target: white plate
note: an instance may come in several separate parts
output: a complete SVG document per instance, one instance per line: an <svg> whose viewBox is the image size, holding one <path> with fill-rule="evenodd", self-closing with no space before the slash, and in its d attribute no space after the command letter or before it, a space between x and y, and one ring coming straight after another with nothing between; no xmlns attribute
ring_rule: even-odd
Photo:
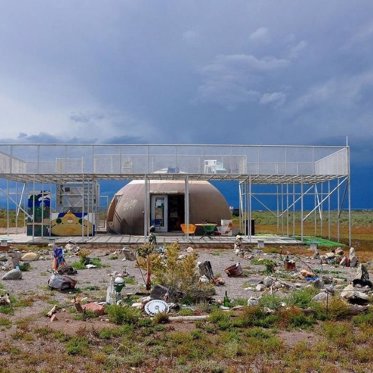
<svg viewBox="0 0 373 373"><path fill-rule="evenodd" d="M169 307L167 303L162 300L152 300L145 304L145 311L148 315L153 316L158 313L163 312L169 313Z"/></svg>

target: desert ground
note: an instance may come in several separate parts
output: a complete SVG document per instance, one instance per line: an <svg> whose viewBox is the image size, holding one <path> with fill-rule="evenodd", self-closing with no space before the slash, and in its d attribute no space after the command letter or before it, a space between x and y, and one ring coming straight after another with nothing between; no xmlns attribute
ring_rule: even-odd
<svg viewBox="0 0 373 373"><path fill-rule="evenodd" d="M357 275L358 269L339 265L335 262L321 263L320 258L313 258L315 252L306 245L283 247L269 245L262 249L246 244L238 256L231 247L215 249L213 244L205 248L190 250L187 245L179 246L173 264L167 256L167 246L161 256L182 280L181 288L190 290L192 295L168 300L170 312L150 316L143 310L150 293L145 289L146 267L144 259L129 260L128 252L119 247L96 249L65 250L66 264L78 268L76 274L69 276L77 281L74 289L62 291L50 289L48 281L52 275L52 247L21 246L1 249L1 277L9 270L9 252L18 249L23 253L34 252L40 257L23 268L21 280L0 280L0 295L10 294L10 304L0 305L0 372L130 372L365 372L370 372L372 364L373 330L372 289L355 289L364 293L367 300L360 306L340 295ZM356 233L353 240L359 262L364 264L372 281L373 275L373 252L370 247L372 236L370 223L353 226ZM126 275L120 305L106 305L104 313L100 315L88 310L82 313L76 303L83 306L92 302L104 304L111 276L115 272ZM158 252L152 252L152 287L170 279L170 273L157 271ZM221 284L201 278L197 264L210 261L214 276ZM238 262L243 272L237 277L228 276L224 269ZM285 269L285 258L295 262L293 270ZM96 264L96 268L87 269L81 258ZM321 256L335 248L319 247ZM344 255L348 255L349 247L341 245ZM128 250L137 256L138 250L133 247ZM301 274L302 269L313 275L308 277ZM46 316L55 305L53 317ZM184 287L191 277L197 280ZM230 300L224 306L225 293ZM315 300L320 293L323 300Z"/></svg>

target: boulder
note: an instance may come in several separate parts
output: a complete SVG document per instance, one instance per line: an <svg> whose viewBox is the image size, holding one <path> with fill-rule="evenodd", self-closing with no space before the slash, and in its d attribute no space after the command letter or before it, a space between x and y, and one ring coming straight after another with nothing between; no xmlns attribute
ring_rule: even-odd
<svg viewBox="0 0 373 373"><path fill-rule="evenodd" d="M39 254L34 252L27 252L29 253L25 253L21 258L21 261L35 261L39 259Z"/></svg>
<svg viewBox="0 0 373 373"><path fill-rule="evenodd" d="M21 270L17 267L17 268L11 270L5 274L2 278L2 280L18 280L22 279L22 274Z"/></svg>
<svg viewBox="0 0 373 373"><path fill-rule="evenodd" d="M271 285L274 283L274 279L272 277L268 276L263 279L263 284L267 287L273 286Z"/></svg>
<svg viewBox="0 0 373 373"><path fill-rule="evenodd" d="M312 300L316 302L325 302L327 300L328 296L326 292L320 292L320 293L313 297Z"/></svg>
<svg viewBox="0 0 373 373"><path fill-rule="evenodd" d="M351 246L349 253L349 261L350 267L356 267L358 263L358 261L355 251L356 250L352 247Z"/></svg>
<svg viewBox="0 0 373 373"><path fill-rule="evenodd" d="M367 286L371 288L373 287L372 283L369 279L369 274L366 265L362 264L360 264L358 268L355 276L353 280L353 285L356 286L358 285L364 287L362 286Z"/></svg>
<svg viewBox="0 0 373 373"><path fill-rule="evenodd" d="M105 311L104 306L94 302L90 302L92 303L88 303L81 306L84 311L88 311L100 316L105 314Z"/></svg>
<svg viewBox="0 0 373 373"><path fill-rule="evenodd" d="M53 289L61 290L61 291L70 289L74 289L77 282L77 281L67 276L56 274L52 274L51 278L48 281L48 286Z"/></svg>
<svg viewBox="0 0 373 373"><path fill-rule="evenodd" d="M355 289L352 284L351 284L346 287L345 287L341 293L341 298L346 299L349 303L353 304L364 305L368 304L369 300L369 299L368 295L360 291L356 290Z"/></svg>

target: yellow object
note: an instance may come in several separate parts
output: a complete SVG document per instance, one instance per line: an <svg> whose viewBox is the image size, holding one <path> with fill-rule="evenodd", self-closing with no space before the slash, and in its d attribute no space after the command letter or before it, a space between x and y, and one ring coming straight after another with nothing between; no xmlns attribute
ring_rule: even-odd
<svg viewBox="0 0 373 373"><path fill-rule="evenodd" d="M183 232L185 234L189 233L191 235L195 234L196 229L196 225L192 224L188 224L189 228L187 231L187 224L182 224L180 225Z"/></svg>
<svg viewBox="0 0 373 373"><path fill-rule="evenodd" d="M93 234L93 227L92 223L85 219L81 219L77 217L73 212L68 211L63 217L52 220L51 231L52 235L61 236L73 236L86 235L89 230L89 234Z"/></svg>

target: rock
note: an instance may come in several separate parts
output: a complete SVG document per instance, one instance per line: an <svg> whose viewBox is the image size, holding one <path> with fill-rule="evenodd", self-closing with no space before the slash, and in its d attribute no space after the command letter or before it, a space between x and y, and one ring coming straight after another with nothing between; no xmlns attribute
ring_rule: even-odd
<svg viewBox="0 0 373 373"><path fill-rule="evenodd" d="M21 257L21 261L35 261L39 259L39 254L38 254L34 252L29 252L25 254Z"/></svg>
<svg viewBox="0 0 373 373"><path fill-rule="evenodd" d="M122 250L122 252L124 255L125 259L131 261L135 261L136 259L136 255L129 249L124 247Z"/></svg>
<svg viewBox="0 0 373 373"><path fill-rule="evenodd" d="M5 255L0 255L0 261L2 262L6 262L8 259L9 258Z"/></svg>
<svg viewBox="0 0 373 373"><path fill-rule="evenodd" d="M279 289L283 287L282 283L278 281L275 281L272 286L273 286L274 289Z"/></svg>
<svg viewBox="0 0 373 373"><path fill-rule="evenodd" d="M324 287L324 283L323 282L320 278L317 278L313 281L312 282L313 286L318 289L322 289Z"/></svg>
<svg viewBox="0 0 373 373"><path fill-rule="evenodd" d="M105 310L103 305L98 304L94 302L90 302L92 303L89 303L82 305L82 307L84 311L89 311L99 316L103 315L105 314Z"/></svg>
<svg viewBox="0 0 373 373"><path fill-rule="evenodd" d="M354 304L365 305L369 302L369 298L368 295L360 291L355 290L353 286L351 284L346 287L345 287L341 293L341 297L347 300L349 303Z"/></svg>
<svg viewBox="0 0 373 373"><path fill-rule="evenodd" d="M265 285L263 284L258 284L256 287L256 291L263 291L265 289Z"/></svg>
<svg viewBox="0 0 373 373"><path fill-rule="evenodd" d="M344 252L342 248L338 247L335 251L335 255L342 256L344 255Z"/></svg>
<svg viewBox="0 0 373 373"><path fill-rule="evenodd" d="M345 257L343 257L339 263L340 266L347 266L348 259Z"/></svg>
<svg viewBox="0 0 373 373"><path fill-rule="evenodd" d="M18 267L16 268L11 270L5 274L2 278L2 280L18 280L22 279L22 273Z"/></svg>
<svg viewBox="0 0 373 373"><path fill-rule="evenodd" d="M327 300L328 296L326 292L320 292L320 293L313 297L312 300L318 302L323 302Z"/></svg>
<svg viewBox="0 0 373 373"><path fill-rule="evenodd" d="M53 317L51 316L57 312L57 307L55 304L52 308L47 314L48 317Z"/></svg>
<svg viewBox="0 0 373 373"><path fill-rule="evenodd" d="M351 246L349 253L349 261L350 267L356 267L358 263L358 261L355 251L356 250L352 247Z"/></svg>
<svg viewBox="0 0 373 373"><path fill-rule="evenodd" d="M200 275L203 276L205 276L208 280L212 280L214 278L214 274L212 269L211 262L209 261L204 261L204 262L199 264L198 266Z"/></svg>
<svg viewBox="0 0 373 373"><path fill-rule="evenodd" d="M321 278L325 285L326 284L331 284L333 283L333 279L332 277L323 275Z"/></svg>
<svg viewBox="0 0 373 373"><path fill-rule="evenodd" d="M21 259L22 255L21 253L17 251L12 251L14 252L9 252L8 255L11 259L12 260L13 268L16 268L18 266Z"/></svg>
<svg viewBox="0 0 373 373"><path fill-rule="evenodd" d="M259 299L254 297L250 297L248 300L247 305L250 306L255 306L259 304Z"/></svg>
<svg viewBox="0 0 373 373"><path fill-rule="evenodd" d="M139 302L135 302L137 303L133 303L131 306L135 308L140 309L140 310L143 309L143 303Z"/></svg>
<svg viewBox="0 0 373 373"><path fill-rule="evenodd" d="M57 315L55 314L53 314L50 319L50 322L53 322L58 320Z"/></svg>
<svg viewBox="0 0 373 373"><path fill-rule="evenodd" d="M369 274L366 265L362 264L360 264L357 270L357 271L356 275L354 279L367 280L369 280Z"/></svg>
<svg viewBox="0 0 373 373"><path fill-rule="evenodd" d="M204 283L208 283L211 281L205 276L207 275L204 275L199 278L199 282Z"/></svg>
<svg viewBox="0 0 373 373"><path fill-rule="evenodd" d="M11 301L8 293L4 294L6 295L0 296L0 305L10 305L11 303Z"/></svg>
<svg viewBox="0 0 373 373"><path fill-rule="evenodd" d="M369 279L369 273L365 264L360 264L357 270L357 272L355 277L353 280L353 285L355 286L359 285L363 287L366 286L372 288L373 286L372 282Z"/></svg>
<svg viewBox="0 0 373 373"><path fill-rule="evenodd" d="M263 279L263 283L266 287L270 287L274 282L274 279L272 277L268 276Z"/></svg>
<svg viewBox="0 0 373 373"><path fill-rule="evenodd" d="M152 290L150 294L150 296L152 299L156 299L165 300L169 297L169 290L167 287L160 285L155 285Z"/></svg>
<svg viewBox="0 0 373 373"><path fill-rule="evenodd" d="M186 250L187 253L189 254L194 252L194 249L192 247L188 247Z"/></svg>
<svg viewBox="0 0 373 373"><path fill-rule="evenodd" d="M61 291L70 289L74 289L77 282L77 281L67 276L65 276L57 274L52 274L51 278L48 281L48 286L53 289L61 290Z"/></svg>

